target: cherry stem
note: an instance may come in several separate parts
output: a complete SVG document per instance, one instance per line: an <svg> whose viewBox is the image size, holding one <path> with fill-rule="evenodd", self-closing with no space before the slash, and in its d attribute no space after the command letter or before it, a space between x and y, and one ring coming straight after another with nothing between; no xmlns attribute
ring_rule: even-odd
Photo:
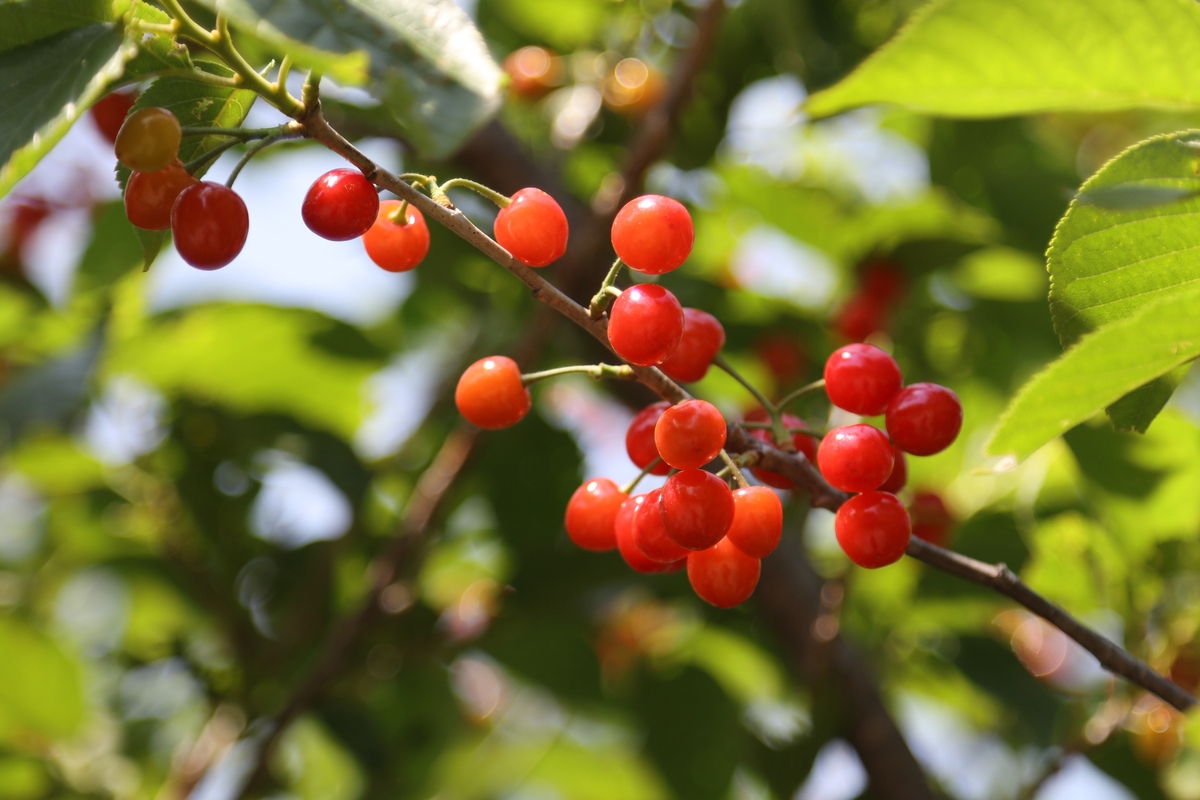
<svg viewBox="0 0 1200 800"><path fill-rule="evenodd" d="M661 457L657 457L645 466L634 479L619 489L624 494L629 495L643 478L647 475L662 462Z"/></svg>
<svg viewBox="0 0 1200 800"><path fill-rule="evenodd" d="M748 488L750 484L736 463L722 447L720 455L723 460L732 474L739 488Z"/></svg>
<svg viewBox="0 0 1200 800"><path fill-rule="evenodd" d="M822 438L826 435L827 431L820 429L805 427L786 427L785 429L788 434L799 434L808 435L818 439ZM771 430L774 426L769 422L752 422L742 421L738 423L741 427L749 429L760 429Z"/></svg>
<svg viewBox="0 0 1200 800"><path fill-rule="evenodd" d="M486 186L477 182L462 178L454 178L441 185L440 189L444 193L449 189L458 187L467 188L494 202L500 209L507 208L511 203L511 199Z"/></svg>
<svg viewBox="0 0 1200 800"><path fill-rule="evenodd" d="M388 215L388 219L396 225L403 226L408 224L407 215L409 204L407 200L402 200L399 206L392 212Z"/></svg>
<svg viewBox="0 0 1200 800"><path fill-rule="evenodd" d="M778 448L789 453L795 452L795 446L783 422L781 408L772 403L751 383L730 364L720 352L713 358L712 363L726 372L751 393L762 406L770 418L772 435Z"/></svg>
<svg viewBox="0 0 1200 800"><path fill-rule="evenodd" d="M797 389L787 395L776 403L777 407L781 409L786 407L791 402L807 394L824 389L825 385L825 379L820 379Z"/></svg>
<svg viewBox="0 0 1200 800"><path fill-rule="evenodd" d="M629 365L611 365L602 363L593 365L579 365L564 367L521 375L522 384L527 386L538 381L567 374L578 373L587 374L597 380L607 378L618 380L635 380L637 376Z"/></svg>
<svg viewBox="0 0 1200 800"><path fill-rule="evenodd" d="M246 140L261 139L286 130L287 126L275 126L267 128L252 129L248 128L202 127L185 127L181 129L183 137L194 136L228 136Z"/></svg>
<svg viewBox="0 0 1200 800"><path fill-rule="evenodd" d="M154 23L134 18L128 22L127 27L145 34L172 36L176 35L179 31L180 27L177 20L173 20L169 23Z"/></svg>
<svg viewBox="0 0 1200 800"><path fill-rule="evenodd" d="M286 132L281 132L264 138L248 148L246 152L232 170L225 184L227 188L232 188L234 182L244 167L253 157L266 148L286 138Z"/></svg>
<svg viewBox="0 0 1200 800"><path fill-rule="evenodd" d="M623 266L621 259L617 258L602 282L598 290L589 303L589 315L594 319L599 319L604 313L609 302L609 297L620 295L620 290L616 290L615 283Z"/></svg>
<svg viewBox="0 0 1200 800"><path fill-rule="evenodd" d="M188 162L184 166L185 170L190 174L194 175L199 169L214 160L226 151L242 143L241 140L236 139L224 143Z"/></svg>

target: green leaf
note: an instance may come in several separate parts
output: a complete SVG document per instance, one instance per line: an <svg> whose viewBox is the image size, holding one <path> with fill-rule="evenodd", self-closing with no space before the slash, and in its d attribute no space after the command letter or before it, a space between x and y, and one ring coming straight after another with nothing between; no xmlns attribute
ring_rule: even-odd
<svg viewBox="0 0 1200 800"><path fill-rule="evenodd" d="M0 649L5 655L0 661L0 727L18 731L28 731L54 738L67 736L77 728L83 716L84 708L80 670L52 641L13 616L0 616Z"/></svg>
<svg viewBox="0 0 1200 800"><path fill-rule="evenodd" d="M1006 301L1029 301L1045 297L1047 286L1046 270L1041 260L1025 252L1005 247L979 249L966 256L954 271L952 276L956 285L965 292L978 298Z"/></svg>
<svg viewBox="0 0 1200 800"><path fill-rule="evenodd" d="M9 0L0 4L0 51L32 43L61 32L95 23L113 21L112 4L111 0Z"/></svg>
<svg viewBox="0 0 1200 800"><path fill-rule="evenodd" d="M135 77L167 69L190 69L193 65L189 51L172 36L154 35L143 38L139 45L139 53L126 66L125 77L127 81ZM132 14L135 19L157 24L167 24L172 18L162 11L141 1L137 0L133 8Z"/></svg>
<svg viewBox="0 0 1200 800"><path fill-rule="evenodd" d="M1116 430L1145 433L1149 425L1165 406L1190 368L1190 364L1184 364L1137 389L1111 405L1106 410Z"/></svg>
<svg viewBox="0 0 1200 800"><path fill-rule="evenodd" d="M136 233L137 229L127 220L122 202L111 202L100 206L95 210L92 237L77 269L74 280L76 290L88 290L111 285L138 264L143 251ZM150 234L162 234L165 238L165 232L145 231Z"/></svg>
<svg viewBox="0 0 1200 800"><path fill-rule="evenodd" d="M816 118L874 103L894 103L928 114L962 117L993 117L1049 111L1108 111L1138 107L1189 108L1200 106L1200 4L1187 0L938 0L916 12L902 31L837 85L812 95L805 107Z"/></svg>
<svg viewBox="0 0 1200 800"><path fill-rule="evenodd" d="M62 137L87 108L104 94L108 86L121 78L125 64L138 52L136 47L124 41L122 32L113 25L100 23L77 28L54 35L32 44L7 50L0 55L0 123L0 197L4 196Z"/></svg>
<svg viewBox="0 0 1200 800"><path fill-rule="evenodd" d="M1200 356L1200 286L1191 286L1144 307L1132 316L1109 324L1087 336L1030 381L1021 390L1004 413L986 451L1019 462L1047 443L1133 390Z"/></svg>

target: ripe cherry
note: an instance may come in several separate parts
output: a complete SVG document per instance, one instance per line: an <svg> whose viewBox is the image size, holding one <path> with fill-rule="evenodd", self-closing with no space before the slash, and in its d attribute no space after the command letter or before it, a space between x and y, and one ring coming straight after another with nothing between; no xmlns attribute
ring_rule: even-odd
<svg viewBox="0 0 1200 800"><path fill-rule="evenodd" d="M910 454L924 456L940 452L950 445L957 437L963 423L963 409L957 396L951 389L932 383L916 383L902 389L890 402L886 411L886 422L889 435L899 448Z"/></svg>
<svg viewBox="0 0 1200 800"><path fill-rule="evenodd" d="M762 482L775 488L790 490L795 488L794 483L783 475L757 467L751 469L752 474ZM812 464L816 465L818 442L814 437L799 433L793 433L792 441L798 452L803 453ZM752 436L772 446L776 446L770 429L755 428L749 430ZM791 429L808 427L802 420L785 412L781 418L786 428ZM764 409L758 408L748 413L745 418L747 422L769 422L769 416Z"/></svg>
<svg viewBox="0 0 1200 800"><path fill-rule="evenodd" d="M693 223L686 208L673 199L657 195L646 195L630 201L618 212L612 226L612 244L617 255L629 268L649 274L662 274L678 268L690 254L694 239Z"/></svg>
<svg viewBox="0 0 1200 800"><path fill-rule="evenodd" d="M934 492L922 491L916 493L910 506L913 535L939 547L944 547L949 541L954 521L940 495Z"/></svg>
<svg viewBox="0 0 1200 800"><path fill-rule="evenodd" d="M639 284L625 289L612 305L609 314L608 335L611 346L620 357L631 364L642 366L652 366L662 363L675 351L683 334L684 318L682 307L673 294L661 286L653 284Z"/></svg>
<svg viewBox="0 0 1200 800"><path fill-rule="evenodd" d="M524 188L512 195L509 205L499 211L494 224L494 232L496 241L522 263L531 267L544 267L561 257L566 251L569 233L567 218L558 203L548 194L538 188Z"/></svg>
<svg viewBox="0 0 1200 800"><path fill-rule="evenodd" d="M679 470L699 468L716 458L726 441L727 430L725 421L720 412L714 405L702 400L687 400L665 410L655 426L655 444L664 461Z"/></svg>
<svg viewBox="0 0 1200 800"><path fill-rule="evenodd" d="M134 226L147 230L168 230L171 226L171 213L175 201L184 190L199 182L187 172L177 159L172 165L154 172L132 172L127 183L123 199L126 216Z"/></svg>
<svg viewBox="0 0 1200 800"><path fill-rule="evenodd" d="M760 577L761 565L760 560L742 552L726 537L712 547L705 550L691 553L687 561L689 581L697 595L707 602L720 608L731 608L745 601L752 595Z"/></svg>
<svg viewBox="0 0 1200 800"><path fill-rule="evenodd" d="M669 377L678 382L688 383L701 380L705 375L714 358L725 344L725 332L722 325L714 316L698 309L683 308L684 324L682 338L674 351L659 367Z"/></svg>
<svg viewBox="0 0 1200 800"><path fill-rule="evenodd" d="M505 71L510 77L510 89L514 95L530 100L539 99L550 91L561 79L562 69L561 60L551 51L545 48L536 46L525 46L511 53L504 59L503 66Z"/></svg>
<svg viewBox="0 0 1200 800"><path fill-rule="evenodd" d="M675 542L688 550L701 550L712 546L725 536L734 518L735 507L733 494L725 481L710 473L697 469L686 469L670 477L662 488L660 501L663 525L668 536Z"/></svg>
<svg viewBox="0 0 1200 800"><path fill-rule="evenodd" d="M224 266L233 260L242 250L248 234L249 219L245 204L237 193L222 184L203 181L186 188L178 196L171 210L171 228L175 246L183 260L193 267L204 270L213 270Z"/></svg>
<svg viewBox="0 0 1200 800"><path fill-rule="evenodd" d="M861 342L875 332L887 330L889 313L888 303L873 295L862 293L850 297L837 313L833 326L844 339L854 342Z"/></svg>
<svg viewBox="0 0 1200 800"><path fill-rule="evenodd" d="M380 203L375 222L363 236L362 240L368 255L375 264L390 272L405 272L417 266L427 254L430 246L430 235L422 213L411 205L406 206L403 217L400 216L401 201L387 200Z"/></svg>
<svg viewBox="0 0 1200 800"><path fill-rule="evenodd" d="M616 517L621 507L628 498L612 480L605 478L598 478L584 482L573 494L567 505L564 522L567 533L574 543L583 549L600 552L613 549L617 546L615 530Z"/></svg>
<svg viewBox="0 0 1200 800"><path fill-rule="evenodd" d="M850 492L868 492L876 489L888 479L894 466L893 448L886 435L878 429L866 424L858 424L834 429L822 439L818 452L818 463L821 473L830 484L839 489Z"/></svg>
<svg viewBox="0 0 1200 800"><path fill-rule="evenodd" d="M346 241L363 235L371 228L378 214L380 203L375 187L362 173L354 169L342 168L329 171L320 177L311 185L303 202L301 212L306 226L314 233L323 238L334 241Z"/></svg>
<svg viewBox="0 0 1200 800"><path fill-rule="evenodd" d="M840 507L835 518L835 534L840 545L852 562L864 568L878 568L895 562L904 554L910 537L910 522L908 514L903 505L893 494L871 491L850 498Z"/></svg>
<svg viewBox="0 0 1200 800"><path fill-rule="evenodd" d="M825 363L824 374L826 392L833 405L858 415L873 416L883 414L892 399L903 387L901 372L893 358L882 350L869 344L856 343L847 345L836 350Z"/></svg>
<svg viewBox="0 0 1200 800"><path fill-rule="evenodd" d="M182 136L181 125L173 113L164 108L141 108L127 117L119 130L114 144L116 157L123 164L132 170L144 172L152 172L166 168L176 159Z"/></svg>
<svg viewBox="0 0 1200 800"><path fill-rule="evenodd" d="M660 563L650 559L636 546L634 524L636 514L647 498L647 494L639 494L631 497L624 502L619 510L614 524L617 546L621 556L629 566L637 572L647 574L675 572L683 567L686 562L682 560L674 563Z"/></svg>
<svg viewBox="0 0 1200 800"><path fill-rule="evenodd" d="M638 510L634 519L634 540L637 547L645 556L660 563L672 563L686 557L689 551L672 540L666 532L660 505L661 489L655 489L646 494L646 500Z"/></svg>
<svg viewBox="0 0 1200 800"><path fill-rule="evenodd" d="M878 489L880 491L895 494L901 490L905 486L907 479L907 466L905 453L892 444L894 463L892 472L888 478Z"/></svg>
<svg viewBox="0 0 1200 800"><path fill-rule="evenodd" d="M780 542L783 522L783 508L778 496L766 487L752 486L734 490L733 495L735 510L733 520L726 536L740 551L756 558L763 558L773 552Z"/></svg>
<svg viewBox="0 0 1200 800"><path fill-rule="evenodd" d="M136 102L136 95L125 92L114 92L107 95L95 103L90 109L91 117L103 136L111 143L115 143L117 136L126 117Z"/></svg>
<svg viewBox="0 0 1200 800"><path fill-rule="evenodd" d="M631 461L641 469L645 469L649 464L660 457L654 438L655 425L665 410L672 405L666 401L662 401L643 408L634 418L626 433L626 448ZM665 461L661 461L649 473L656 475L667 475L671 468Z"/></svg>
<svg viewBox="0 0 1200 800"><path fill-rule="evenodd" d="M490 356L473 363L464 371L456 387L455 402L462 416L477 427L492 430L506 428L519 422L531 408L531 397L529 391L523 384L519 367L513 360L504 356Z"/></svg>

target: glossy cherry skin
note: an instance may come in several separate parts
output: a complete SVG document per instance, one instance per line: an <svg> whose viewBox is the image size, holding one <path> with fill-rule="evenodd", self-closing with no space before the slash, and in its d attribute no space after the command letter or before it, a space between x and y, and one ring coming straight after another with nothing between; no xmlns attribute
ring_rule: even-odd
<svg viewBox="0 0 1200 800"><path fill-rule="evenodd" d="M694 240L694 228L690 215L684 206L673 199L657 195L644 195L629 202L619 211L614 220L611 234L613 247L619 258L630 268L649 274L663 274L679 267L690 254Z"/></svg>
<svg viewBox="0 0 1200 800"><path fill-rule="evenodd" d="M910 522L908 512L894 495L883 492L871 491L850 498L839 509L835 518L835 534L840 545L851 561L861 567L874 569L891 564L904 555L910 536Z"/></svg>
<svg viewBox="0 0 1200 800"><path fill-rule="evenodd" d="M134 226L147 230L168 230L171 226L171 212L176 199L186 189L198 183L197 179L188 173L178 160L166 168L153 172L132 172L126 185L123 201L127 217Z"/></svg>
<svg viewBox="0 0 1200 800"><path fill-rule="evenodd" d="M909 509L913 535L939 547L945 547L949 541L954 521L940 495L925 490L915 494Z"/></svg>
<svg viewBox="0 0 1200 800"><path fill-rule="evenodd" d="M778 473L756 467L751 469L752 474L764 483L775 488L790 490L795 488L793 481ZM795 432L792 436L792 441L797 451L803 453L812 464L816 465L818 441L815 437ZM773 446L777 446L769 429L754 428L748 430L753 437ZM748 422L769 422L769 416L764 409L758 408L748 413L745 418ZM789 429L808 427L802 420L788 413L783 413L783 424Z"/></svg>
<svg viewBox="0 0 1200 800"><path fill-rule="evenodd" d="M310 187L303 202L301 212L303 221L312 232L323 238L334 241L345 241L360 237L368 231L376 220L381 205L375 187L362 173L354 169L342 168L332 170L319 177Z"/></svg>
<svg viewBox="0 0 1200 800"><path fill-rule="evenodd" d="M901 389L903 384L900 370L893 358L882 350L869 344L853 343L838 349L830 356L825 365L824 374L826 392L833 405L856 414L867 416L876 416L884 413L889 403Z"/></svg>
<svg viewBox="0 0 1200 800"><path fill-rule="evenodd" d="M674 352L682 337L684 322L683 309L673 294L661 286L653 284L640 284L625 289L613 304L609 312L608 336L611 346L620 357L631 364L642 366L652 366L662 363Z"/></svg>
<svg viewBox="0 0 1200 800"><path fill-rule="evenodd" d="M675 542L668 536L664 525L660 502L662 489L655 489L647 494L645 502L638 510L634 519L634 540L637 547L645 556L660 563L672 563L686 557L689 551Z"/></svg>
<svg viewBox="0 0 1200 800"><path fill-rule="evenodd" d="M135 95L125 92L114 92L107 95L98 101L91 107L90 112L93 120L103 136L111 143L115 143L117 136L126 117L136 102Z"/></svg>
<svg viewBox="0 0 1200 800"><path fill-rule="evenodd" d="M850 297L838 312L834 320L834 327L844 339L854 342L861 342L875 332L886 330L888 326L889 310L887 302L873 295L861 293Z"/></svg>
<svg viewBox="0 0 1200 800"><path fill-rule="evenodd" d="M752 595L760 577L761 567L760 560L742 552L726 537L712 547L705 550L691 553L687 561L689 581L697 595L707 602L720 608L731 608L745 601Z"/></svg>
<svg viewBox="0 0 1200 800"><path fill-rule="evenodd" d="M668 536L676 543L688 550L702 550L712 546L725 536L734 518L735 507L733 494L725 482L711 473L696 469L681 470L667 480L661 491L660 502L663 525Z"/></svg>
<svg viewBox="0 0 1200 800"><path fill-rule="evenodd" d="M669 377L678 382L687 383L698 381L704 378L714 358L725 345L725 331L721 324L714 316L698 309L683 308L684 324L681 340L672 354L660 365L660 369Z"/></svg>
<svg viewBox="0 0 1200 800"><path fill-rule="evenodd" d="M902 450L913 455L926 456L941 452L956 439L961 429L963 420L963 409L957 396L951 389L932 383L916 383L904 388L889 403L886 413L887 430L893 442Z"/></svg>
<svg viewBox="0 0 1200 800"><path fill-rule="evenodd" d="M700 468L716 458L726 441L727 429L725 421L720 412L714 405L702 400L688 400L666 409L655 426L655 444L664 461L679 470Z"/></svg>
<svg viewBox="0 0 1200 800"><path fill-rule="evenodd" d="M182 136L181 125L173 113L166 109L156 107L139 109L128 116L120 128L114 144L115 153L118 160L133 171L152 172L166 168L176 159Z"/></svg>
<svg viewBox="0 0 1200 800"><path fill-rule="evenodd" d="M219 183L203 181L190 186L178 195L171 212L171 228L175 247L185 262L198 269L213 270L225 266L239 254L245 243L248 232L249 219L245 204L237 193Z"/></svg>
<svg viewBox="0 0 1200 800"><path fill-rule="evenodd" d="M494 233L497 242L522 263L531 267L543 267L559 259L566 251L569 233L567 218L558 203L548 194L538 188L524 188L512 195L508 206L500 210L494 224Z"/></svg>
<svg viewBox="0 0 1200 800"><path fill-rule="evenodd" d="M780 542L783 523L783 508L778 496L768 488L759 486L750 486L733 491L735 510L733 520L725 536L743 553L761 559L773 552Z"/></svg>
<svg viewBox="0 0 1200 800"><path fill-rule="evenodd" d="M422 213L410 204L405 210L403 224L395 218L402 203L393 199L381 202L374 222L362 238L367 254L376 265L389 272L405 272L417 266L427 254L430 246L430 234Z"/></svg>
<svg viewBox="0 0 1200 800"><path fill-rule="evenodd" d="M575 491L567 505L564 523L568 535L576 545L584 549L598 552L611 550L617 547L615 528L616 518L620 508L628 498L612 480L605 478L597 478L585 482Z"/></svg>
<svg viewBox="0 0 1200 800"><path fill-rule="evenodd" d="M623 559L631 568L640 573L649 574L676 572L687 563L683 560L672 563L660 563L650 559L636 546L634 523L636 514L647 498L647 494L633 495L621 505L615 521L615 531L618 550Z"/></svg>
<svg viewBox="0 0 1200 800"><path fill-rule="evenodd" d="M481 428L492 430L506 428L519 422L531 408L531 397L529 391L522 383L520 369L513 360L504 356L490 356L474 363L466 369L460 378L456 388L455 401L460 412L467 421Z"/></svg>
<svg viewBox="0 0 1200 800"><path fill-rule="evenodd" d="M649 464L660 457L654 438L655 427L662 414L672 404L666 401L662 401L643 408L634 418L626 432L626 448L631 461L641 469L645 469ZM649 473L656 475L667 475L672 468L664 461L660 461Z"/></svg>
<svg viewBox="0 0 1200 800"><path fill-rule="evenodd" d="M865 492L875 490L885 482L891 474L894 464L893 448L886 435L878 429L866 424L837 427L823 438L818 449L818 463L821 473L830 484L839 489L850 492Z"/></svg>
<svg viewBox="0 0 1200 800"><path fill-rule="evenodd" d="M877 490L895 494L905 487L907 479L907 462L905 453L892 444L894 460L892 472L888 478Z"/></svg>

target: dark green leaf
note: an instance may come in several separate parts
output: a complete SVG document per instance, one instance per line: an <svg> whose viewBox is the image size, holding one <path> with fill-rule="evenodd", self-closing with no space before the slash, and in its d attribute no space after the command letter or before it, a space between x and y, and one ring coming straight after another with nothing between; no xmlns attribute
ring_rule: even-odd
<svg viewBox="0 0 1200 800"><path fill-rule="evenodd" d="M1134 431L1144 433L1149 425L1165 406L1190 368L1189 363L1180 366L1130 393L1108 407L1106 411L1116 429L1120 431Z"/></svg>
<svg viewBox="0 0 1200 800"><path fill-rule="evenodd" d="M187 69L192 67L192 61L187 48L171 36L155 35L146 37L140 42L138 55L126 65L125 75L126 81L138 76L168 69ZM170 22L170 17L159 9L137 0L133 9L133 18L151 23L162 24Z"/></svg>
<svg viewBox="0 0 1200 800"><path fill-rule="evenodd" d="M125 216L123 202L111 202L98 207L94 222L92 238L76 272L75 285L77 290L87 290L110 285L137 265L144 252L134 229ZM165 236L164 232L150 232L145 233Z"/></svg>
<svg viewBox="0 0 1200 800"><path fill-rule="evenodd" d="M9 0L0 4L0 51L32 43L61 32L95 23L113 21L113 3L109 0Z"/></svg>

